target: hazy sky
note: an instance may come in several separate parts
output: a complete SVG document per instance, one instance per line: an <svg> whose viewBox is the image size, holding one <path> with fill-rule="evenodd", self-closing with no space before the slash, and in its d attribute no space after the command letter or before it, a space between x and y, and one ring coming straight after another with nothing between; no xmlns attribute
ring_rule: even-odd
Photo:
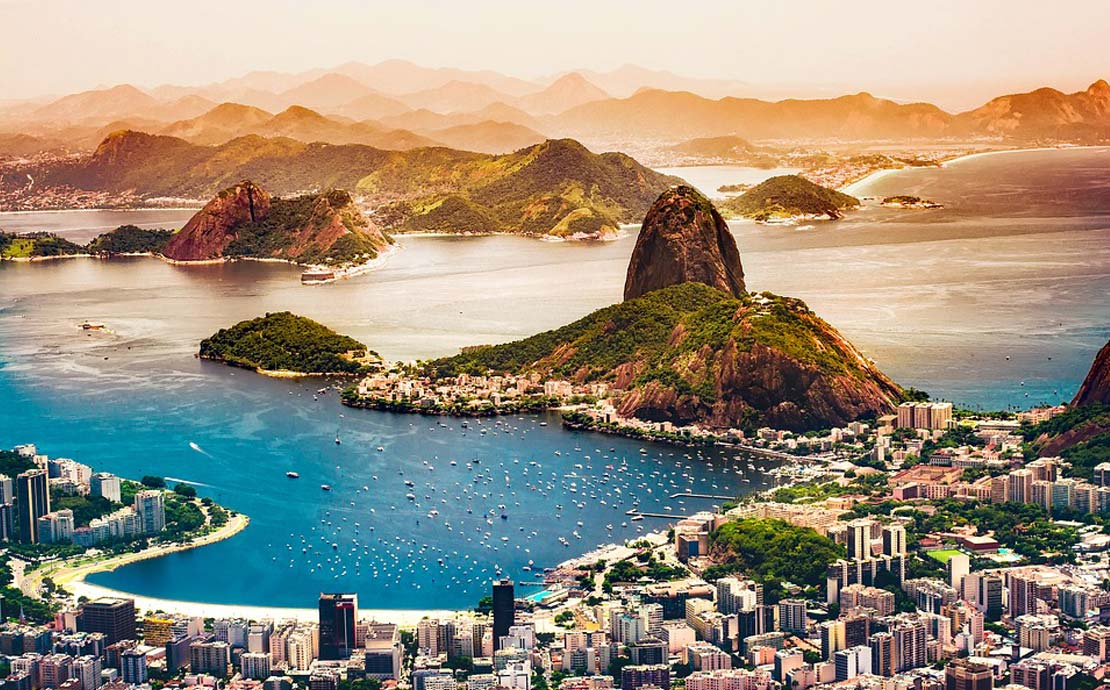
<svg viewBox="0 0 1110 690"><path fill-rule="evenodd" d="M722 77L784 88L797 95L866 90L881 95L928 100L950 107L976 105L989 95L1046 84L1073 91L1110 74L1110 0L947 0L907 3L896 0L728 0L710 3L644 0L563 0L547 3L531 0L377 1L195 0L0 0L0 100L74 91L126 82L149 87L163 83L196 84L216 81L254 69L297 71L354 61L373 62L399 57L427 65L493 69L529 78L576 67L607 69L627 62L694 76Z"/></svg>

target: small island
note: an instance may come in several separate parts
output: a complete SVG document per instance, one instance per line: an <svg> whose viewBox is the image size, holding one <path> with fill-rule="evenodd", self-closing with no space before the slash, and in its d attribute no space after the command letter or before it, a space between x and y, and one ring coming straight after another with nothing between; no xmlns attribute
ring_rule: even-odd
<svg viewBox="0 0 1110 690"><path fill-rule="evenodd" d="M885 197L881 202L882 206L890 208L913 209L932 209L943 208L943 205L933 201L910 195L896 195Z"/></svg>
<svg viewBox="0 0 1110 690"><path fill-rule="evenodd" d="M42 232L20 233L0 233L0 260L16 260L31 261L73 257L108 257L114 255L158 255L173 235L174 231L157 229L145 229L132 225L123 225L109 232L99 235L87 244L82 245L50 233Z"/></svg>
<svg viewBox="0 0 1110 690"><path fill-rule="evenodd" d="M724 215L735 217L744 217L767 223L778 223L801 219L839 219L845 211L860 207L859 199L832 189L818 185L798 175L774 176L749 189L740 196L719 202Z"/></svg>
<svg viewBox="0 0 1110 690"><path fill-rule="evenodd" d="M724 194L739 194L745 192L753 186L752 184L744 183L735 183L733 184L728 184L722 185L717 188L717 191Z"/></svg>
<svg viewBox="0 0 1110 690"><path fill-rule="evenodd" d="M357 340L340 334L313 320L285 311L243 321L229 328L221 330L200 342L199 357L233 366L252 369L264 374L279 376L325 375L351 375L364 374L378 368L381 362L379 356Z"/></svg>

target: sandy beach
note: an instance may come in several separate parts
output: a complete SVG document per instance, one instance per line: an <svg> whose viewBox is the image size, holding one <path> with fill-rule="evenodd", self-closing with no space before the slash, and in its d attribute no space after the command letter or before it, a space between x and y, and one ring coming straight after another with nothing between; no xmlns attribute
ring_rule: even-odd
<svg viewBox="0 0 1110 690"><path fill-rule="evenodd" d="M137 609L146 612L160 612L202 617L289 620L312 622L318 620L318 610L314 608L292 608L218 604L162 599L139 596L88 583L83 580L68 583L65 588L76 597L84 596L92 598L105 596L135 599ZM371 609L359 608L360 616L380 622L389 622L408 627L414 626L424 617L448 617L454 615L454 611L438 610Z"/></svg>
<svg viewBox="0 0 1110 690"><path fill-rule="evenodd" d="M207 617L315 621L319 612L314 608L269 607L174 600L141 596L89 583L85 578L94 573L109 571L128 564L210 544L229 538L246 528L250 520L244 515L238 514L230 517L228 523L217 530L185 544L163 545L106 559L88 561L80 560L49 564L20 578L18 585L25 593L32 596L40 590L43 579L49 577L58 587L67 591L74 598L116 597L134 599L137 609L144 612L158 612ZM383 622L391 622L413 627L423 617L446 617L455 613L447 610L361 609L362 615Z"/></svg>
<svg viewBox="0 0 1110 690"><path fill-rule="evenodd" d="M1092 149L1109 148L1104 146L1054 146L1050 147L1038 147L1003 149L976 152L958 156L941 162L939 167L946 167L982 157L991 156L1041 151L1048 151L1082 149ZM886 168L875 171L855 181L841 187L838 191L848 194L855 195L867 185L885 176L898 171L913 169L909 167L901 167L899 168Z"/></svg>

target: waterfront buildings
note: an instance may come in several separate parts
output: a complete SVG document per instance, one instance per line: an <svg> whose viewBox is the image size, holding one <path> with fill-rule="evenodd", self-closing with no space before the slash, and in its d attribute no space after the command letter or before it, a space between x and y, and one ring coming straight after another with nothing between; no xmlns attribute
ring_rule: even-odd
<svg viewBox="0 0 1110 690"><path fill-rule="evenodd" d="M38 520L44 515L50 512L50 496L48 488L48 478L46 470L40 468L28 470L19 474L16 483L16 498L18 506L20 541L27 544L38 542Z"/></svg>
<svg viewBox="0 0 1110 690"><path fill-rule="evenodd" d="M81 606L78 621L78 629L82 631L103 633L107 644L114 644L124 640L137 640L136 612L134 600L130 599L106 597L87 602Z"/></svg>
<svg viewBox="0 0 1110 690"><path fill-rule="evenodd" d="M356 634L356 622L358 618L358 594L325 593L319 597L319 657L323 660L336 660L349 658L355 646Z"/></svg>
<svg viewBox="0 0 1110 690"><path fill-rule="evenodd" d="M493 647L495 651L501 648L502 638L509 634L509 628L514 624L515 616L514 583L508 578L494 581L492 587L493 642Z"/></svg>

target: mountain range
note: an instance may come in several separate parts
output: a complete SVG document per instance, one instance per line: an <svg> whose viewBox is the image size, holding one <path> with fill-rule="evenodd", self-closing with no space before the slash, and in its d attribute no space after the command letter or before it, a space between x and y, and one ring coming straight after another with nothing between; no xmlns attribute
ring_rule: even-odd
<svg viewBox="0 0 1110 690"><path fill-rule="evenodd" d="M361 144L307 144L285 137L266 138L252 133L215 146L196 145L180 138L122 130L107 137L91 156L30 170L32 177L43 184L152 197L207 198L245 178L278 196L336 188L350 190L378 209L375 218L386 230L452 232L503 232L561 236L598 236L615 232L619 225L640 218L661 191L681 180L652 171L622 153L595 154L573 140L550 140L503 155L479 154L436 146L395 152Z"/></svg>
<svg viewBox="0 0 1110 690"><path fill-rule="evenodd" d="M107 132L125 128L181 136L197 143L216 144L247 133L293 137L303 142L360 143L399 150L436 143L490 153L511 151L523 142L534 143L551 136L574 138L595 147L607 142L652 142L667 145L698 138L741 137L750 140L867 140L995 137L1026 140L1101 141L1110 134L1110 85L1101 79L1082 92L1068 94L1049 88L1001 96L973 110L955 115L928 103L901 103L863 93L826 99L769 101L738 97L747 89L741 81L689 79L668 73L627 66L608 72L581 70L531 82L493 72L426 68L400 60L372 65L354 63L297 74L256 72L215 84L194 87L162 86L147 90L124 84L45 100L8 103L0 108L0 156L21 156L36 144L48 149L92 150ZM277 118L291 110L302 120L307 110L328 122L292 125L260 119L259 110ZM218 115L221 125L204 129L192 120ZM231 122L228 104L238 105L242 121ZM479 125L472 139L457 127ZM16 133L35 138L15 142Z"/></svg>

